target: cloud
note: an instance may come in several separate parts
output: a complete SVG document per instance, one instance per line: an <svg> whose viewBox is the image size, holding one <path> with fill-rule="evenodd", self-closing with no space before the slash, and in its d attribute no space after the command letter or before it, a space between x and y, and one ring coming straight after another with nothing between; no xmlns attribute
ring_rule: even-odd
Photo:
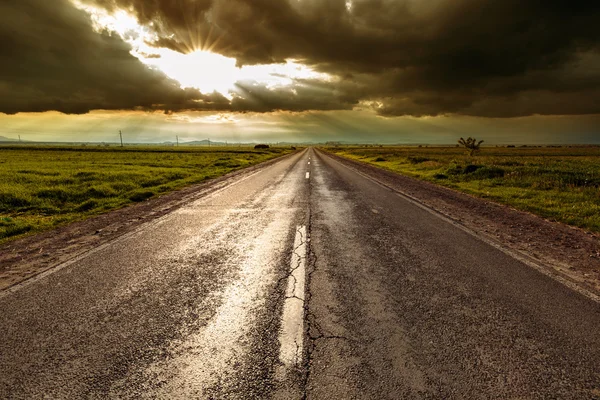
<svg viewBox="0 0 600 400"><path fill-rule="evenodd" d="M3 2L0 7L0 111L9 114L27 111L31 112L53 110L69 113L85 113L93 109L153 109L176 110L202 103L211 104L212 98L190 89L182 90L177 82L168 78L161 72L148 68L130 54L130 47L117 36L93 31L88 16L75 8L65 0L42 1L38 0L20 0L16 2Z"/></svg>
<svg viewBox="0 0 600 400"><path fill-rule="evenodd" d="M141 23L152 25L160 38L157 44L181 51L207 46L224 55L236 58L239 65L282 62L287 59L296 59L317 69L356 82L348 97L362 96L364 100L377 100L385 105L378 110L384 115L434 115L450 113L493 116L513 116L535 114L583 114L600 112L599 81L600 3L596 2L498 0L351 0L349 8L346 0L184 0L165 2L145 0L87 0L108 8L133 10ZM585 62L594 74L576 77L572 75Z"/></svg>
<svg viewBox="0 0 600 400"><path fill-rule="evenodd" d="M116 34L108 32L95 32L88 14L75 8L68 0L19 0L21 1L0 3L0 112L11 114L22 112L40 112L52 110L70 114L83 114L95 109L116 110L162 110L168 113L187 110L228 111L256 111L330 109L351 108L351 100L340 94L326 82L297 81L285 88L270 89L255 83L239 82L233 102L218 92L204 93L192 88L182 89L179 83L158 70L150 68L130 54L131 47Z"/></svg>
<svg viewBox="0 0 600 400"><path fill-rule="evenodd" d="M270 88L264 84L254 81L237 82L231 105L233 111L268 112L284 110L296 112L314 110L349 110L358 104L359 99L348 90L342 90L338 82L329 82L316 79L294 79L290 85Z"/></svg>
<svg viewBox="0 0 600 400"><path fill-rule="evenodd" d="M119 36L93 32L89 17L66 0L22 0L0 4L0 112L57 110L72 113L86 112L92 109L161 109L172 111L191 109L204 110L268 112L279 110L346 110L357 106L370 107L383 116L454 114L493 117L509 117L539 114L600 114L600 2L512 0L206 0L79 0L112 11L127 10L156 35L155 47L167 47L183 53L202 48L235 58L239 65L280 63L290 58L332 76L332 80L297 80L287 87L270 87L253 82L238 82L232 101L217 93L204 94L192 89L182 90L177 83L158 71L150 69L129 54L129 48Z"/></svg>

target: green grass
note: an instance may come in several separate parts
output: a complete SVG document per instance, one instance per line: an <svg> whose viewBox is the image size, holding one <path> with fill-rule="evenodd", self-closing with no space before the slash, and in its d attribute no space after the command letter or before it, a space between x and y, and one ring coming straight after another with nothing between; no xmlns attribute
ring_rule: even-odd
<svg viewBox="0 0 600 400"><path fill-rule="evenodd" d="M543 217L586 229L595 232L600 232L600 147L581 147L552 148L528 147L519 148L485 147L477 154L471 157L462 149L454 147L344 147L324 149L338 155L375 165L388 170L431 182L537 214Z"/></svg>
<svg viewBox="0 0 600 400"><path fill-rule="evenodd" d="M250 148L151 147L145 146L120 148L116 147L34 146L0 146L0 243L29 233L38 232L137 202L143 201L154 196L200 182L289 153L292 149L276 148L265 150L254 150Z"/></svg>

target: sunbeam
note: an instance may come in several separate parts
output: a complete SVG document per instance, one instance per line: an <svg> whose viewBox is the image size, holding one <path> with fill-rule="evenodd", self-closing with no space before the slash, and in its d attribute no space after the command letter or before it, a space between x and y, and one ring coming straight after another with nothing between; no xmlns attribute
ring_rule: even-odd
<svg viewBox="0 0 600 400"><path fill-rule="evenodd" d="M227 34L212 25L203 33L203 29L192 21L190 16L185 13L186 29L173 30L173 41L169 42L170 48L158 46L157 43L165 43L164 38L161 42L153 30L140 24L135 17L124 10L109 11L87 5L78 0L72 0L77 7L89 13L97 31L109 31L118 34L132 47L131 54L144 63L158 69L179 82L183 87L196 88L205 93L218 92L231 100L234 92L239 92L239 82L254 81L269 89L292 86L297 79L318 79L326 82L333 78L327 74L316 72L312 68L292 60L277 64L236 66L236 59L226 57L216 52L225 50L220 47L221 40ZM171 48L177 48L177 52Z"/></svg>

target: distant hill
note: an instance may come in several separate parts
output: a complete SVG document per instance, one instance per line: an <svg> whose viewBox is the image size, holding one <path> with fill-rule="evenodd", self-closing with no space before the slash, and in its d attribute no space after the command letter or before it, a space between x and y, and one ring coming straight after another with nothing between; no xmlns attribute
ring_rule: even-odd
<svg viewBox="0 0 600 400"><path fill-rule="evenodd" d="M210 141L206 140L197 140L195 141L180 141L179 144L182 145L193 145L208 146ZM210 142L210 146L224 146L228 143L225 142L211 141ZM169 145L174 145L177 143L173 141L165 141L160 144Z"/></svg>
<svg viewBox="0 0 600 400"><path fill-rule="evenodd" d="M184 142L184 144L191 145L203 145L208 146L210 142L211 147L212 146L223 146L226 144L225 142L209 141L205 139L206 140L194 141Z"/></svg>
<svg viewBox="0 0 600 400"><path fill-rule="evenodd" d="M17 140L11 138L3 137L5 136L0 136L0 142L16 142Z"/></svg>

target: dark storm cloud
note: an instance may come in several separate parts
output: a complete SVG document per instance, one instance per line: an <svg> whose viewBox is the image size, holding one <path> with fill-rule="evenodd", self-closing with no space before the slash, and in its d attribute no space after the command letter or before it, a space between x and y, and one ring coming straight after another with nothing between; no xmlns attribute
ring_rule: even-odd
<svg viewBox="0 0 600 400"><path fill-rule="evenodd" d="M64 0L20 0L0 3L0 112L10 113L55 110L67 113L85 113L93 109L153 109L176 110L204 104L207 108L211 108L211 99L195 90L182 90L177 82L169 79L162 73L146 67L129 53L130 47L118 37L93 32L88 16Z"/></svg>
<svg viewBox="0 0 600 400"><path fill-rule="evenodd" d="M354 82L353 88L360 90L346 95L384 103L376 110L387 115L431 115L447 113L493 116L508 116L557 113L572 114L600 112L599 83L600 3L592 1L530 0L352 0L347 8L347 0L86 0L111 9L121 8L133 11L141 23L153 25L160 38L156 44L184 52L200 47L214 46L214 51L237 59L239 65L279 62L293 57L318 69ZM591 74L575 74L585 62Z"/></svg>
<svg viewBox="0 0 600 400"><path fill-rule="evenodd" d="M16 2L0 2L0 112L11 114L22 112L38 112L54 110L66 113L79 114L95 109L118 110L138 109L171 112L187 110L244 111L269 111L283 109L301 110L348 108L343 96L336 96L332 89L327 90L322 82L296 83L286 90L269 91L265 87L255 86L245 88L241 82L233 103L219 93L204 94L194 89L182 89L179 83L169 78L162 73L143 64L130 53L131 48L118 35L94 31L89 16L65 0L20 0ZM146 57L157 57L151 54Z"/></svg>
<svg viewBox="0 0 600 400"><path fill-rule="evenodd" d="M329 81L297 80L287 87L270 88L253 82L238 82L232 102L218 93L203 94L191 89L182 90L178 83L144 65L130 54L128 45L115 34L93 32L89 17L66 0L21 0L1 2L0 12L0 112L57 110L70 113L82 113L92 109L228 110L257 112L349 109L361 102L384 116L453 114L504 117L538 114L600 114L600 3L571 0L255 0L83 0L111 11L123 9L135 15L139 22L155 31L159 40L153 45L167 47L185 53L202 47L237 59L238 65L271 63L293 58L335 78Z"/></svg>

